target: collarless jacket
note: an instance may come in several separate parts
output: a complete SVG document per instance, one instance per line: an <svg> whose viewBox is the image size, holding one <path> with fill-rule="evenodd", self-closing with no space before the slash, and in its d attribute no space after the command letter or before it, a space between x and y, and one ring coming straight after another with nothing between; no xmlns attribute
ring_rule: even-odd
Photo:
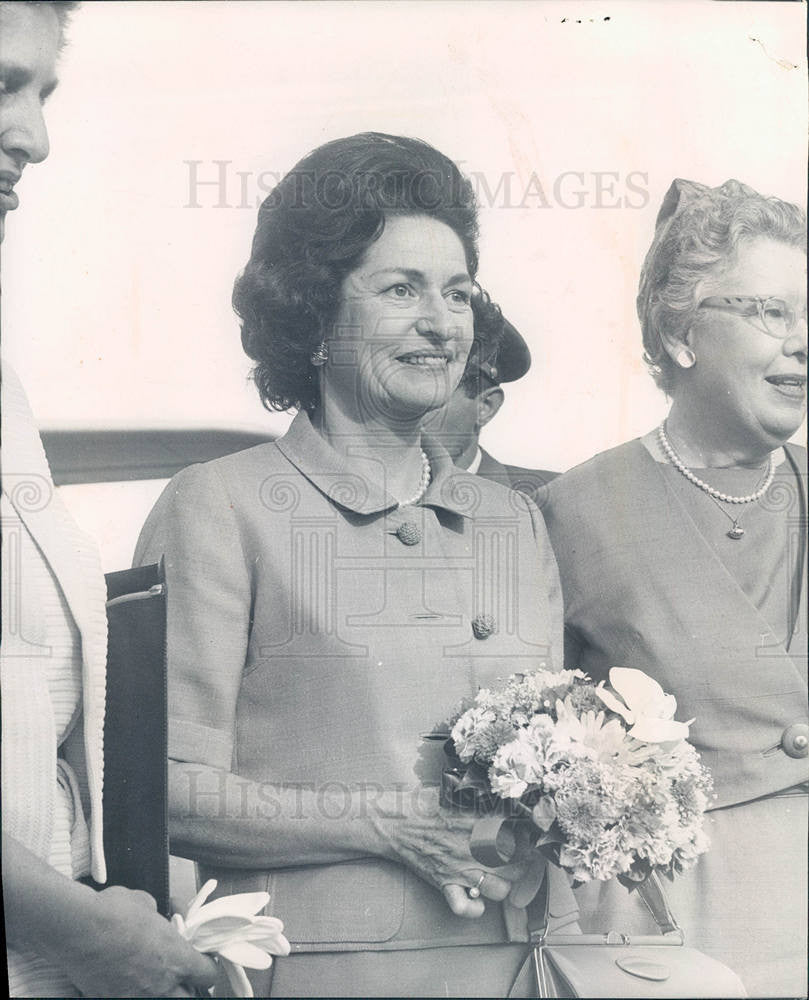
<svg viewBox="0 0 809 1000"><path fill-rule="evenodd" d="M787 446L797 490L778 478L766 501L780 506L790 535L789 551L803 561L801 578L785 567L792 580L802 579L797 627L765 619L699 531L660 466L638 440L593 458L550 484L543 509L559 563L566 608L566 649L569 667L578 665L599 680L615 665L645 670L677 699L677 719L694 719L689 737L713 775L716 798L704 822L711 845L695 866L665 888L671 908L689 942L731 967L741 978L750 996L798 996L806 987L806 884L807 760L792 739L807 728L805 564L799 540L805 535L805 451ZM620 883L588 883L576 892L584 932L656 933L645 909Z"/></svg>
<svg viewBox="0 0 809 1000"><path fill-rule="evenodd" d="M771 794L807 780L809 769L806 757L790 756L786 749L788 727L807 722L806 639L806 560L804 551L798 618L790 635L787 622L767 622L695 527L675 493L668 488L660 467L638 439L599 455L556 480L545 491L540 503L559 564L565 604L565 636L567 661L600 680L612 666L632 666L649 673L678 700L678 719L696 718L689 735L713 774L718 808ZM806 523L806 450L789 445L786 450L799 490L776 500L788 504L797 539Z"/></svg>

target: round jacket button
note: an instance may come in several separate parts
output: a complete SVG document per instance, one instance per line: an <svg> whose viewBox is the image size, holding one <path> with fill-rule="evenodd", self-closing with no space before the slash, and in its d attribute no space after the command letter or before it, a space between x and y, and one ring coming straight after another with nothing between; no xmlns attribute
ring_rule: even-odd
<svg viewBox="0 0 809 1000"><path fill-rule="evenodd" d="M412 522L404 522L397 528L396 533L397 536L403 544L410 546L418 544L421 539L421 531L418 525Z"/></svg>
<svg viewBox="0 0 809 1000"><path fill-rule="evenodd" d="M794 723L785 729L782 735L781 744L784 751L787 755L793 758L801 758L809 756L809 724L805 723Z"/></svg>
<svg viewBox="0 0 809 1000"><path fill-rule="evenodd" d="M476 639L483 640L487 638L496 631L496 624L493 616L485 614L479 614L472 620L471 625L473 633Z"/></svg>

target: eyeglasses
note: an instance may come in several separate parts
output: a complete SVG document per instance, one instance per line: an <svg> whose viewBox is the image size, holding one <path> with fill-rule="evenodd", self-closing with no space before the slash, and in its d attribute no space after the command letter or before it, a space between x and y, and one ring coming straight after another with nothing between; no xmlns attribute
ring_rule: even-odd
<svg viewBox="0 0 809 1000"><path fill-rule="evenodd" d="M698 308L711 308L732 312L751 319L757 316L766 332L772 337L784 339L791 334L801 317L806 324L807 318L807 310L805 304L802 312L780 297L738 296L712 296L701 301Z"/></svg>

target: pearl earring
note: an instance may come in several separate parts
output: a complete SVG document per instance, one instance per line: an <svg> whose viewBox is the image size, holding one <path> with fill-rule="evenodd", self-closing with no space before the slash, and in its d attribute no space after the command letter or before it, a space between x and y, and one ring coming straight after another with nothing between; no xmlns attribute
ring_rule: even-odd
<svg viewBox="0 0 809 1000"><path fill-rule="evenodd" d="M683 346L678 350L675 358L676 362L681 368L686 369L693 367L696 361L695 353L688 346Z"/></svg>
<svg viewBox="0 0 809 1000"><path fill-rule="evenodd" d="M316 367L320 367L326 364L329 356L328 347L324 340L322 341L318 347L312 353L310 357L311 364Z"/></svg>

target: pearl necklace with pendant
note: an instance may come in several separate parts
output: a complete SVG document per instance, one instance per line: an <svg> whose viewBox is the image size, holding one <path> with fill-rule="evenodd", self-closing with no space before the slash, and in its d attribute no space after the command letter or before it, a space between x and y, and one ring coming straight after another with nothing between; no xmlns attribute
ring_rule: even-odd
<svg viewBox="0 0 809 1000"><path fill-rule="evenodd" d="M720 503L747 504L759 500L769 488L774 478L775 472L775 464L771 453L768 458L767 472L763 484L754 493L739 497L729 495L721 492L698 478L682 461L673 448L668 440L665 429L665 419L658 428L658 440L662 450L671 464L689 481L707 494L715 504L732 522L732 528L725 534L733 540L740 540L745 533L738 520L722 507Z"/></svg>

